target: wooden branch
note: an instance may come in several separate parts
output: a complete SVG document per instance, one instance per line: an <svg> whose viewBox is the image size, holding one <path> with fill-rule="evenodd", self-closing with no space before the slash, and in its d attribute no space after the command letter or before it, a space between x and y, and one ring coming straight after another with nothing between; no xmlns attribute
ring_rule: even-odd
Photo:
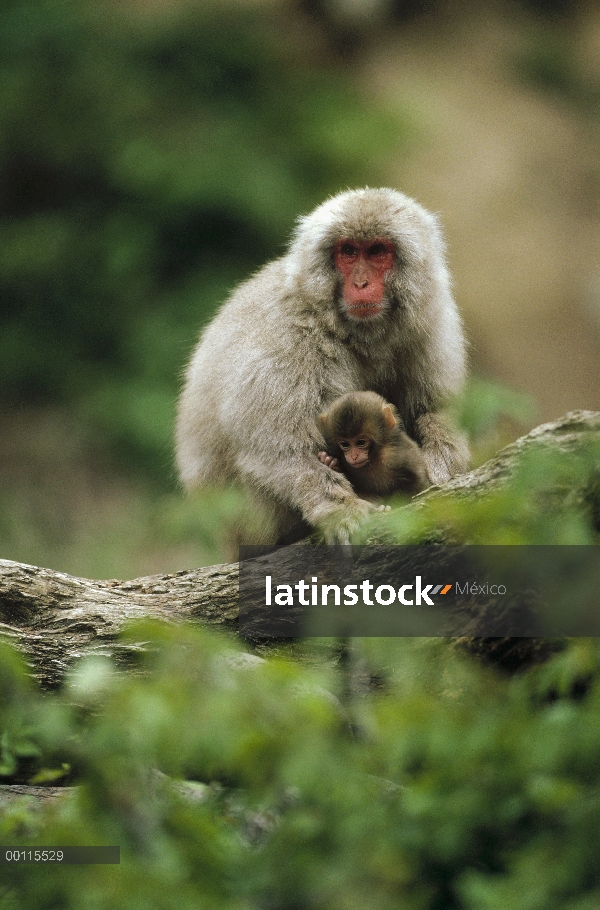
<svg viewBox="0 0 600 910"><path fill-rule="evenodd" d="M236 629L238 614L238 564L220 565L168 575L156 575L128 581L92 581L41 568L0 560L0 635L16 643L24 654L33 673L45 687L53 687L59 684L69 666L84 653L105 653L124 659L135 647L115 642L116 635L127 621L142 617L152 617L175 621L193 621L223 629ZM565 453L576 452L589 440L600 439L600 413L576 411L555 422L542 425L503 450L481 467L420 495L416 503L440 496L478 496L508 481L523 453L542 447Z"/></svg>

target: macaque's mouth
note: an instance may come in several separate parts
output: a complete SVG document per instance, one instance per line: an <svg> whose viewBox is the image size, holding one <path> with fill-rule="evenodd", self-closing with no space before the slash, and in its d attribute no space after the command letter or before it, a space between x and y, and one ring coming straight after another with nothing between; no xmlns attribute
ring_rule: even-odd
<svg viewBox="0 0 600 910"><path fill-rule="evenodd" d="M348 315L360 318L369 318L380 314L384 308L384 304L380 302L374 303L366 303L346 304L346 308Z"/></svg>
<svg viewBox="0 0 600 910"><path fill-rule="evenodd" d="M369 456L357 462L347 461L348 465L354 469L362 468L367 466L370 462Z"/></svg>

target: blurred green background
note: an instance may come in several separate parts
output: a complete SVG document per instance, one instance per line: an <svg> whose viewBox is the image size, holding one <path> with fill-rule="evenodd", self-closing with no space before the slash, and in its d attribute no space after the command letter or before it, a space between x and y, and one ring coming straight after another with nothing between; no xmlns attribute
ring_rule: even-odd
<svg viewBox="0 0 600 910"><path fill-rule="evenodd" d="M600 274L597 257L600 168L597 157L600 21L594 3L466 3L316 0L114 2L7 0L0 9L0 555L95 577L127 577L220 561L227 554L240 505L233 497L185 499L177 488L172 455L172 426L181 373L200 329L233 286L269 258L282 253L296 217L347 185L397 185L440 214L448 234L450 259L479 374L461 407L479 460L535 422L579 406L600 407L598 372Z"/></svg>

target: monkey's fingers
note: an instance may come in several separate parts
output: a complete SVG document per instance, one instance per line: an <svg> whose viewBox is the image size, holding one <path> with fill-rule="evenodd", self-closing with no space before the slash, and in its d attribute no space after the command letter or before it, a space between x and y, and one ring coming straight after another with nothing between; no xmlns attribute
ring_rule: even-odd
<svg viewBox="0 0 600 910"><path fill-rule="evenodd" d="M338 460L334 457L330 456L324 451L320 451L318 454L319 459L321 463L329 467L333 470L339 472L341 471Z"/></svg>

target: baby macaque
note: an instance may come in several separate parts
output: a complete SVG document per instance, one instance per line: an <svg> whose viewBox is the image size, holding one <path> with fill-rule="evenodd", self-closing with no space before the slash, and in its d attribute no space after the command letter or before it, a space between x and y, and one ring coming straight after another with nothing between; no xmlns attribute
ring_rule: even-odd
<svg viewBox="0 0 600 910"><path fill-rule="evenodd" d="M396 491L416 493L426 488L428 484L426 465L420 448L406 433L396 408L375 392L364 391L348 393L336 399L319 418L321 429L327 445L327 452L319 452L319 460L332 470L344 473L358 494L366 496L386 495Z"/></svg>

